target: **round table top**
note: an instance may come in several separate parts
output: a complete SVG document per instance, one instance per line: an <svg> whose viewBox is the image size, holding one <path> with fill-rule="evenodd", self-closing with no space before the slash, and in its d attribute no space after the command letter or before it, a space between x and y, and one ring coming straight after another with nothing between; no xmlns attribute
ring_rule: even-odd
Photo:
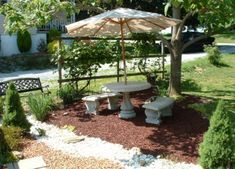
<svg viewBox="0 0 235 169"><path fill-rule="evenodd" d="M117 82L105 84L104 85L106 88L113 92L130 92L139 91L151 88L151 85L149 83L141 81L128 81L126 85L124 82Z"/></svg>

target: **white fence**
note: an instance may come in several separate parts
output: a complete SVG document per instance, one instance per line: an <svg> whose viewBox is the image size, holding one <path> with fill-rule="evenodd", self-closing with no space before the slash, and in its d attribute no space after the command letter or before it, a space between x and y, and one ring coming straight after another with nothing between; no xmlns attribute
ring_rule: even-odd
<svg viewBox="0 0 235 169"><path fill-rule="evenodd" d="M9 36L11 35L0 35L0 56L9 56L17 54L20 54L20 51L18 50L17 41L17 36L15 35ZM43 39L46 43L47 38L45 33L39 33L35 34L31 34L32 44L31 50L28 52L33 53L38 52L37 48L40 42L40 39Z"/></svg>

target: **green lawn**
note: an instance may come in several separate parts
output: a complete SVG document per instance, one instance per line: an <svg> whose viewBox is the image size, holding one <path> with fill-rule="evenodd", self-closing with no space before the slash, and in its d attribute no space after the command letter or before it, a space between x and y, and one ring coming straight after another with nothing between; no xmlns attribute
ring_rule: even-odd
<svg viewBox="0 0 235 169"><path fill-rule="evenodd" d="M184 63L182 68L183 72L183 87L184 93L192 94L197 95L209 97L217 99L221 98L222 99L231 100L235 101L235 56L234 54L232 55L223 55L223 61L226 65L222 67L217 67L210 64L206 58L201 58L191 62Z"/></svg>
<svg viewBox="0 0 235 169"><path fill-rule="evenodd" d="M216 39L216 41L215 39L216 43L235 43L235 31L231 31L226 33L220 34L218 34L214 36Z"/></svg>

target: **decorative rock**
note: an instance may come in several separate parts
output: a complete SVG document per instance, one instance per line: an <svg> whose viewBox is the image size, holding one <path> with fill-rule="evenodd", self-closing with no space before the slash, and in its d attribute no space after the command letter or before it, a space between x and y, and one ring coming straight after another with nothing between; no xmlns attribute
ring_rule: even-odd
<svg viewBox="0 0 235 169"><path fill-rule="evenodd" d="M64 142L67 143L67 144L80 142L85 140L85 136L74 136L76 137L72 137L64 139Z"/></svg>
<svg viewBox="0 0 235 169"><path fill-rule="evenodd" d="M140 167L141 166L145 166L146 163L145 160L141 160L143 159L139 160Z"/></svg>
<svg viewBox="0 0 235 169"><path fill-rule="evenodd" d="M69 113L68 112L64 112L63 115L63 116L67 116Z"/></svg>

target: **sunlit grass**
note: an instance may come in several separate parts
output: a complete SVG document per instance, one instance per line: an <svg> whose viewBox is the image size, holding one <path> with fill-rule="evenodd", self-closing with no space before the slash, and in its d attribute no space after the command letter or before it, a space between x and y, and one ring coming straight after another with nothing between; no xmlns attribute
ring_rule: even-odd
<svg viewBox="0 0 235 169"><path fill-rule="evenodd" d="M184 91L186 93L199 95L213 98L235 100L235 55L223 55L223 61L225 65L226 66L218 67L214 66L210 64L208 60L205 58L198 59L195 61L184 63L182 68L183 72L183 80L190 79L196 84L197 84L198 87L195 91L194 89L190 90Z"/></svg>
<svg viewBox="0 0 235 169"><path fill-rule="evenodd" d="M214 36L216 39L216 41L215 39L216 43L235 43L235 31L229 31L231 32L221 33L223 34L218 34Z"/></svg>

